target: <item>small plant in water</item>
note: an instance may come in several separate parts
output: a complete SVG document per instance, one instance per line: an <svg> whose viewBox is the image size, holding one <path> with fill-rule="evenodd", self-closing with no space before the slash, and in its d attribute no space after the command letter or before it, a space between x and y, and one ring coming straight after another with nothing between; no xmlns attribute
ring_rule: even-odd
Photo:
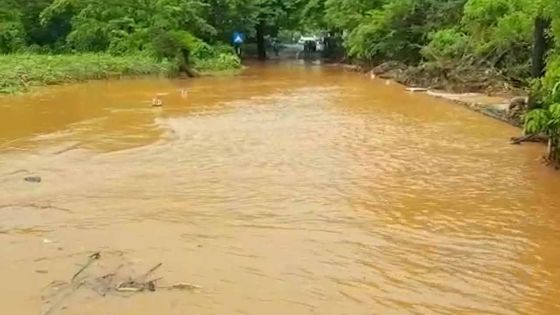
<svg viewBox="0 0 560 315"><path fill-rule="evenodd" d="M525 116L525 129L527 133L545 133L548 137L548 147L546 159L548 162L553 163L556 167L560 166L560 103L555 103L544 109L537 109L530 112Z"/></svg>

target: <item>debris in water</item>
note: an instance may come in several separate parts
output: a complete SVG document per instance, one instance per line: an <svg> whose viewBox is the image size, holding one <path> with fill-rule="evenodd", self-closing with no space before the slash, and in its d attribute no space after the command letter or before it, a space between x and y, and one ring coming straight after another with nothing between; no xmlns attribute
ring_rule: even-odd
<svg viewBox="0 0 560 315"><path fill-rule="evenodd" d="M160 95L158 93L152 100L152 106L157 107L159 107L163 106L163 101Z"/></svg>
<svg viewBox="0 0 560 315"><path fill-rule="evenodd" d="M134 281L134 280L118 284L116 287L116 291L121 292L137 292L148 291L152 292L156 291L156 281L160 280L162 278L157 278L159 279L156 279L144 282L140 282Z"/></svg>
<svg viewBox="0 0 560 315"><path fill-rule="evenodd" d="M409 87L407 88L406 89L406 90L413 93L420 92L427 92L428 90L427 88L415 87Z"/></svg>
<svg viewBox="0 0 560 315"><path fill-rule="evenodd" d="M173 289L182 290L190 290L201 289L201 287L200 286L188 283L178 283L170 286L166 286L158 287L159 288L173 290Z"/></svg>
<svg viewBox="0 0 560 315"><path fill-rule="evenodd" d="M511 144L518 145L522 144L524 142L534 142L547 143L548 139L548 137L544 135L538 134L530 134L519 137L513 137L509 140L511 140Z"/></svg>
<svg viewBox="0 0 560 315"><path fill-rule="evenodd" d="M162 278L147 278L157 271L164 264L160 262L139 276L135 277L131 277L123 274L122 270L125 265L121 264L111 272L98 276L92 275L96 270L99 271L100 266L96 264L102 257L101 252L96 252L88 256L87 262L76 272L68 282L64 281L54 281L41 291L50 290L41 297L48 308L42 315L49 315L58 310L63 309L64 305L68 305L68 300L82 287L90 289L101 297L111 293L118 295L139 293L142 292L154 292L158 290L172 290L193 291L202 288L199 286L191 283L181 282L169 285L157 285ZM37 273L45 273L49 271L36 270ZM86 275L86 269L94 269ZM92 267L95 263L97 267ZM108 255L104 254L105 259Z"/></svg>
<svg viewBox="0 0 560 315"><path fill-rule="evenodd" d="M71 279L71 282L73 282L79 274L80 274L86 269L96 260L100 259L101 257L100 253L99 252L95 252L89 256L88 262L77 272L75 273Z"/></svg>
<svg viewBox="0 0 560 315"><path fill-rule="evenodd" d="M164 264L160 262L160 263L157 264L146 272L142 277L139 278L141 279L145 279L145 278L156 270Z"/></svg>
<svg viewBox="0 0 560 315"><path fill-rule="evenodd" d="M24 180L31 183L40 183L42 182L42 178L39 176L27 176L29 177L25 177Z"/></svg>

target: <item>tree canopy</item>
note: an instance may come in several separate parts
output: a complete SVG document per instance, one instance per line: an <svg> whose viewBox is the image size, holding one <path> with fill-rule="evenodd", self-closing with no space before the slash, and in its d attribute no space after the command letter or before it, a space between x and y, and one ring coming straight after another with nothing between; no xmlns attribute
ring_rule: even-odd
<svg viewBox="0 0 560 315"><path fill-rule="evenodd" d="M116 55L139 53L165 58L184 48L192 53L198 50L208 53L210 46L226 47L234 31L243 31L250 40L257 43L264 59L265 36L275 36L282 30L294 30L338 34L342 39L346 54L349 58L373 63L392 60L414 65L425 62L453 62L472 63L493 68L519 80L528 80L531 73L531 53L534 40L534 26L539 16L551 23L544 34L549 40L547 44L554 46L560 33L560 2L552 0L0 0L0 53L24 51L52 53L105 52ZM549 49L548 59L556 59L555 49Z"/></svg>

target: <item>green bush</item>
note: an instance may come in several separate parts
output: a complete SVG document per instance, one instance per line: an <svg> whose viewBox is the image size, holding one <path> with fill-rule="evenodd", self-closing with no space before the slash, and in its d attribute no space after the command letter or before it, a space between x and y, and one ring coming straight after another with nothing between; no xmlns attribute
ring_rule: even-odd
<svg viewBox="0 0 560 315"><path fill-rule="evenodd" d="M148 51L157 58L162 59L189 58L192 53L205 43L190 33L185 31L169 31L157 30L152 32L151 49Z"/></svg>
<svg viewBox="0 0 560 315"><path fill-rule="evenodd" d="M444 29L458 24L464 0L394 0L388 1L381 7L375 2L373 10L368 11L356 26L344 40L350 56L377 61L395 60L410 63L417 63L422 57L422 49L430 40L427 34L431 34L440 29Z"/></svg>
<svg viewBox="0 0 560 315"><path fill-rule="evenodd" d="M497 63L502 62L503 66L524 64L528 66L527 62L530 56L534 17L536 13L536 1L530 0L469 0L465 5L462 25L470 40L474 53L477 57Z"/></svg>
<svg viewBox="0 0 560 315"><path fill-rule="evenodd" d="M555 103L544 109L537 109L530 112L525 116L525 129L527 133L542 133L548 136L549 142L547 156L547 160L556 164L560 164L560 103Z"/></svg>
<svg viewBox="0 0 560 315"><path fill-rule="evenodd" d="M195 69L204 72L213 72L228 71L238 69L242 66L239 58L235 54L227 53L219 53L212 58L200 59L194 59L194 65Z"/></svg>
<svg viewBox="0 0 560 315"><path fill-rule="evenodd" d="M547 70L545 75L542 79L535 80L531 86L532 94L536 101L540 104L545 106L551 104L560 103L560 56L556 55L552 55L549 59L547 65Z"/></svg>
<svg viewBox="0 0 560 315"><path fill-rule="evenodd" d="M444 59L454 59L462 57L468 49L468 45L469 39L467 35L453 28L432 32L428 37L430 41L422 50L422 54L426 59L434 61Z"/></svg>
<svg viewBox="0 0 560 315"><path fill-rule="evenodd" d="M201 60L215 58L218 53L216 49L210 45L206 43L202 42L200 42L193 46L191 56L195 59Z"/></svg>
<svg viewBox="0 0 560 315"><path fill-rule="evenodd" d="M230 70L234 70L240 68L241 64L239 57L235 54L233 49L231 46L220 43L213 46L201 41L200 41L193 45L191 55L192 59L192 63L195 69L202 72L216 72Z"/></svg>
<svg viewBox="0 0 560 315"><path fill-rule="evenodd" d="M383 59L407 61L413 61L418 59L420 47L418 44L422 35L413 28L408 20L412 18L415 14L415 9L414 0L397 0L386 4L380 9L369 11L365 19L348 36L345 44L348 49L349 55L364 59Z"/></svg>
<svg viewBox="0 0 560 315"><path fill-rule="evenodd" d="M20 12L16 11L14 7L16 3L4 3L4 1L0 1L0 53L8 53L20 50L25 46L25 39L26 35Z"/></svg>

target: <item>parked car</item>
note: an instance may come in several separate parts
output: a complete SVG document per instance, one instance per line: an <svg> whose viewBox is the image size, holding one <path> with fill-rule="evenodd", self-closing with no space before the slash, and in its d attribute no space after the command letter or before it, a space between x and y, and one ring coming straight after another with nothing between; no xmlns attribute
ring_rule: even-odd
<svg viewBox="0 0 560 315"><path fill-rule="evenodd" d="M314 36L303 36L298 40L298 44L301 45L305 46L306 41L307 42L313 42L312 46L316 48L314 50L318 51L322 51L325 49L325 45L324 40L322 37Z"/></svg>

